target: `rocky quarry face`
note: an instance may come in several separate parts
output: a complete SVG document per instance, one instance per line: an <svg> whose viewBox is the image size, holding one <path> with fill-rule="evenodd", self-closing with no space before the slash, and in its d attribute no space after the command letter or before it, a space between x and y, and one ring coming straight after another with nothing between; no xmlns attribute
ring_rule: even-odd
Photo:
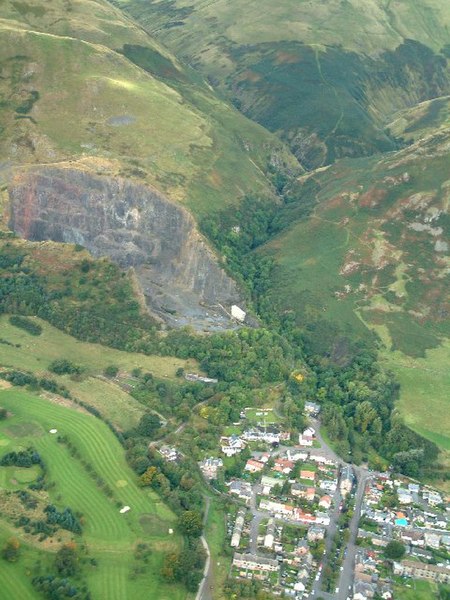
<svg viewBox="0 0 450 600"><path fill-rule="evenodd" d="M133 266L150 310L174 326L191 325L198 329L213 330L233 326L227 315L232 304L240 304L240 295L235 283L219 266L216 258L198 232L193 217L184 209L149 187L133 183L124 179L96 176L80 170L60 168L41 168L27 172L21 172L15 176L9 187L10 207L10 228L23 238L34 241L50 240L60 242L80 244L89 250L94 257L106 256L125 269Z"/></svg>

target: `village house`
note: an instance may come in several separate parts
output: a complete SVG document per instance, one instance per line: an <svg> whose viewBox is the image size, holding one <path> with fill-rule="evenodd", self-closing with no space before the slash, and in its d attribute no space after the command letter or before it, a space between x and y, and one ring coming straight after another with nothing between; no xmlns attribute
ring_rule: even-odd
<svg viewBox="0 0 450 600"><path fill-rule="evenodd" d="M291 516L293 512L293 508L292 506L266 499L261 499L260 504L260 509L273 513L282 517Z"/></svg>
<svg viewBox="0 0 450 600"><path fill-rule="evenodd" d="M327 526L330 524L330 516L326 513L321 512L317 512L316 515L316 519L317 523Z"/></svg>
<svg viewBox="0 0 450 600"><path fill-rule="evenodd" d="M429 505L431 506L435 506L441 504L442 504L443 500L441 495L437 492L433 490L429 490L427 489L423 491L422 495L423 499L427 500Z"/></svg>
<svg viewBox="0 0 450 600"><path fill-rule="evenodd" d="M182 457L181 453L175 448L164 445L158 449L158 451L167 461L172 462L176 462L182 458Z"/></svg>
<svg viewBox="0 0 450 600"><path fill-rule="evenodd" d="M239 436L234 435L226 437L222 436L220 439L221 449L224 454L229 457L233 456L241 452L245 448L246 444L243 440L241 440Z"/></svg>
<svg viewBox="0 0 450 600"><path fill-rule="evenodd" d="M276 428L270 427L255 427L244 432L242 437L247 441L252 442L256 442L260 441L265 442L269 444L280 443L280 432Z"/></svg>
<svg viewBox="0 0 450 600"><path fill-rule="evenodd" d="M296 497L303 498L310 502L314 501L316 489L315 487L308 487L298 483L291 484L291 495Z"/></svg>
<svg viewBox="0 0 450 600"><path fill-rule="evenodd" d="M271 491L274 486L278 485L282 486L285 480L284 478L277 478L263 475L261 479L261 483L262 489L261 493L264 495L268 495L272 492Z"/></svg>
<svg viewBox="0 0 450 600"><path fill-rule="evenodd" d="M353 588L353 600L367 600L374 597L376 592L376 584L371 582L361 581L355 581Z"/></svg>
<svg viewBox="0 0 450 600"><path fill-rule="evenodd" d="M249 459L246 464L245 467L245 471L247 471L251 473L256 473L262 471L264 468L264 463L253 459Z"/></svg>
<svg viewBox="0 0 450 600"><path fill-rule="evenodd" d="M239 547L241 537L243 528L244 527L246 510L244 509L240 509L237 514L232 536L231 543L231 547L235 548Z"/></svg>
<svg viewBox="0 0 450 600"><path fill-rule="evenodd" d="M307 538L309 542L313 542L323 540L325 537L325 529L324 527L316 526L314 525L309 528L307 534Z"/></svg>
<svg viewBox="0 0 450 600"><path fill-rule="evenodd" d="M336 492L337 488L337 481L335 480L321 480L318 482L318 486L323 490L332 493Z"/></svg>
<svg viewBox="0 0 450 600"><path fill-rule="evenodd" d="M320 412L321 408L319 404L310 401L306 401L305 404L305 413L310 416L316 417Z"/></svg>
<svg viewBox="0 0 450 600"><path fill-rule="evenodd" d="M331 497L327 495L323 496L322 496L319 501L319 506L327 510L331 507L332 501Z"/></svg>
<svg viewBox="0 0 450 600"><path fill-rule="evenodd" d="M355 573L359 574L368 572L372 573L376 572L377 568L377 564L375 552L368 550L360 550L356 553L355 560Z"/></svg>
<svg viewBox="0 0 450 600"><path fill-rule="evenodd" d="M294 508L292 514L292 518L295 520L305 524L310 525L316 523L317 519L317 518L314 514L304 512L301 508Z"/></svg>
<svg viewBox="0 0 450 600"><path fill-rule="evenodd" d="M250 502L252 495L252 490L251 486L248 482L244 482L239 480L235 480L230 482L229 487L229 493L237 496L248 504Z"/></svg>
<svg viewBox="0 0 450 600"><path fill-rule="evenodd" d="M322 464L336 466L334 461L328 458L324 455L320 449L311 448L311 450L309 450L309 456L310 460L311 460L318 463L318 464Z"/></svg>
<svg viewBox="0 0 450 600"><path fill-rule="evenodd" d="M271 457L270 453L266 452L267 453L258 454L260 453L254 453L254 458L265 464L269 461Z"/></svg>
<svg viewBox="0 0 450 600"><path fill-rule="evenodd" d="M413 502L413 497L410 491L403 488L398 488L397 492L399 504L412 504Z"/></svg>
<svg viewBox="0 0 450 600"><path fill-rule="evenodd" d="M278 571L279 567L278 561L250 554L245 554L235 553L233 559L233 564L236 568L254 571L259 571L274 572Z"/></svg>
<svg viewBox="0 0 450 600"><path fill-rule="evenodd" d="M295 462L302 460L300 461L306 461L308 458L308 452L304 450L296 448L292 449L288 449L286 453L287 458L292 461Z"/></svg>
<svg viewBox="0 0 450 600"><path fill-rule="evenodd" d="M426 532L424 535L425 546L434 549L439 549L440 546L441 536L437 534L430 532Z"/></svg>
<svg viewBox="0 0 450 600"><path fill-rule="evenodd" d="M302 446L308 446L308 447L312 446L315 439L315 431L312 427L308 427L303 433L299 434L299 445Z"/></svg>
<svg viewBox="0 0 450 600"><path fill-rule="evenodd" d="M209 457L209 458L203 460L199 465L202 472L205 478L210 479L216 479L217 475L218 469L223 467L223 463L222 459L218 458Z"/></svg>
<svg viewBox="0 0 450 600"><path fill-rule="evenodd" d="M315 479L316 474L315 471L309 469L305 469L300 471L300 479L314 481Z"/></svg>
<svg viewBox="0 0 450 600"><path fill-rule="evenodd" d="M291 461L284 459L280 458L275 461L273 470L284 474L289 474L293 469L295 465L296 464Z"/></svg>
<svg viewBox="0 0 450 600"><path fill-rule="evenodd" d="M273 518L270 518L268 522L265 538L264 536L264 547L270 549L272 548L274 544L275 528L275 522Z"/></svg>
<svg viewBox="0 0 450 600"><path fill-rule="evenodd" d="M342 469L341 473L340 488L341 495L345 498L351 491L353 486L353 475L352 470L350 466L347 466Z"/></svg>
<svg viewBox="0 0 450 600"><path fill-rule="evenodd" d="M400 539L404 544L421 547L424 547L425 543L424 534L420 531L416 529L405 529L400 532Z"/></svg>
<svg viewBox="0 0 450 600"><path fill-rule="evenodd" d="M304 556L305 555L309 552L309 548L308 543L305 539L300 539L294 551L296 555L300 556Z"/></svg>
<svg viewBox="0 0 450 600"><path fill-rule="evenodd" d="M407 560L405 560L400 563L394 561L394 568L393 570L395 575L414 577L419 578L436 581L444 584L450 583L450 570L445 567L441 567L436 565L430 564Z"/></svg>

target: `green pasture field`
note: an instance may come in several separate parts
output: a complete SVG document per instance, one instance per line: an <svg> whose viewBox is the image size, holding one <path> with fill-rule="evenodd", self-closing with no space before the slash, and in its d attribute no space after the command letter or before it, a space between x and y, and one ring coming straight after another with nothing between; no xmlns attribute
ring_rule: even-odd
<svg viewBox="0 0 450 600"><path fill-rule="evenodd" d="M176 548L182 542L177 534L169 535L169 528L175 528L175 517L154 492L139 488L136 477L126 463L123 449L107 426L98 419L46 401L21 390L10 389L0 391L0 403L13 415L0 424L1 439L9 441L3 452L32 445L40 454L48 470L48 478L54 485L49 491L49 501L61 509L67 506L83 514L83 532L81 540L87 545L90 555L98 560L98 567L86 570L85 577L94 598L117 600L131 599L180 600L188 597L180 587L163 585L158 576L164 552ZM145 573L133 579L129 575L135 563L133 549L139 541L151 545L152 553ZM22 530L11 528L10 524L1 519L0 526L27 544L40 549L39 556L48 554L33 538L26 538ZM114 492L112 499L106 496L82 464L83 458ZM25 561L20 560L9 569L26 586ZM58 435L66 436L79 452L80 458L71 456L66 445L57 441ZM126 504L132 508L127 514L120 514L119 509ZM16 600L17 596L9 595L4 600ZM57 428L58 434L49 434L51 428Z"/></svg>
<svg viewBox="0 0 450 600"><path fill-rule="evenodd" d="M382 353L382 360L395 374L401 386L400 395L398 406L408 426L435 443L445 451L450 452L450 409L448 391L450 387L450 372L448 366L450 362L450 341L446 340L439 348L427 350L425 358L413 358L398 352L390 352L386 351Z"/></svg>
<svg viewBox="0 0 450 600"><path fill-rule="evenodd" d="M7 316L3 315L0 318L0 337L14 345L0 343L0 366L10 367L31 371L38 374L46 373L49 365L54 359L64 358L84 368L86 373L81 378L73 379L67 375L59 376L50 372L50 376L68 388L73 396L97 408L104 417L108 419L119 428L125 430L135 426L145 411L145 407L122 389L116 382L98 378L107 366L116 365L121 373L129 373L135 368L141 368L143 373L150 372L156 377L174 380L177 369L182 368L188 371L199 371L195 361L178 359L174 357L148 356L141 354L124 352L96 344L82 342L64 333L40 319L33 319L42 326L42 335L32 336L27 332L10 324Z"/></svg>
<svg viewBox="0 0 450 600"><path fill-rule="evenodd" d="M121 370L129 372L135 368L141 368L143 372L150 371L155 377L165 377L173 379L178 368L195 369L195 361L188 361L172 357L148 356L136 353L130 353L95 344L80 341L62 332L41 319L33 318L42 328L42 334L34 337L25 331L10 324L6 315L1 315L0 320L0 334L2 338L14 344L21 344L20 349L0 343L0 364L32 371L44 371L53 360L63 358L67 359L74 363L86 368L88 374L97 375L102 373L106 366L115 365Z"/></svg>

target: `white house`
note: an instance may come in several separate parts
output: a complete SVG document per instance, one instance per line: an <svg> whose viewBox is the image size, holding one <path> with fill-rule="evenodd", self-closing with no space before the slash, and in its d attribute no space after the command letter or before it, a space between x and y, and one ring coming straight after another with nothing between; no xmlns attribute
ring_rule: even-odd
<svg viewBox="0 0 450 600"><path fill-rule="evenodd" d="M245 442L239 438L239 436L233 435L229 437L221 437L220 441L221 445L221 449L224 454L229 457L239 453L245 448Z"/></svg>
<svg viewBox="0 0 450 600"><path fill-rule="evenodd" d="M299 435L299 442L300 446L312 446L315 438L315 431L312 427L308 427L303 433Z"/></svg>
<svg viewBox="0 0 450 600"><path fill-rule="evenodd" d="M240 322L244 322L246 317L246 312L242 310L239 306L235 305L231 305L231 314L233 318Z"/></svg>

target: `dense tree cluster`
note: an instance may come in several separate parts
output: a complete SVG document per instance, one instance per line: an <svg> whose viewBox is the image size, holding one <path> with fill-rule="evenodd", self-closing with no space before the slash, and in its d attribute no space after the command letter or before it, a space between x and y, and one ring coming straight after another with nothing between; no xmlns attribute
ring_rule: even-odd
<svg viewBox="0 0 450 600"><path fill-rule="evenodd" d="M82 530L79 518L75 515L69 507L66 508L62 511L58 511L56 507L52 505L48 505L44 510L47 516L47 521L49 524L53 524L57 525L62 528L77 534L81 534Z"/></svg>
<svg viewBox="0 0 450 600"><path fill-rule="evenodd" d="M33 374L25 371L10 370L0 372L0 378L8 381L15 386L28 386L33 389L42 389L57 394L66 398L70 398L70 393L66 387L58 383L54 380L46 377L37 377Z"/></svg>
<svg viewBox="0 0 450 600"><path fill-rule="evenodd" d="M405 555L406 551L405 546L400 542L396 540L391 540L386 546L384 550L385 556L389 559L396 560L400 560Z"/></svg>
<svg viewBox="0 0 450 600"><path fill-rule="evenodd" d="M168 582L182 582L190 592L196 592L199 584L202 578L202 571L205 558L205 554L202 547L198 541L192 540L188 540L188 547L181 551L168 553L165 557L161 571L161 575L164 580Z"/></svg>
<svg viewBox="0 0 450 600"><path fill-rule="evenodd" d="M37 323L28 318L17 315L12 315L14 316L9 317L9 322L13 325L26 331L30 334L34 336L39 336L42 332L42 327Z"/></svg>
<svg viewBox="0 0 450 600"><path fill-rule="evenodd" d="M56 359L50 363L49 367L48 367L50 371L58 375L70 374L73 375L79 375L83 372L83 368L77 365L66 359Z"/></svg>
<svg viewBox="0 0 450 600"><path fill-rule="evenodd" d="M79 559L76 545L72 543L62 545L60 549L56 552L54 564L57 572L61 577L70 577L79 573L80 569Z"/></svg>
<svg viewBox="0 0 450 600"><path fill-rule="evenodd" d="M13 451L6 454L1 457L0 461L0 465L5 466L15 466L28 468L34 465L42 465L43 463L42 459L38 452L31 447L30 447L25 450L21 451Z"/></svg>
<svg viewBox="0 0 450 600"><path fill-rule="evenodd" d="M55 575L48 575L46 576L40 576L33 578L32 583L36 590L43 594L44 597L49 600L64 600L68 598L75 600L91 600L91 596L85 584L79 587L73 583L68 579L64 577L59 577Z"/></svg>

